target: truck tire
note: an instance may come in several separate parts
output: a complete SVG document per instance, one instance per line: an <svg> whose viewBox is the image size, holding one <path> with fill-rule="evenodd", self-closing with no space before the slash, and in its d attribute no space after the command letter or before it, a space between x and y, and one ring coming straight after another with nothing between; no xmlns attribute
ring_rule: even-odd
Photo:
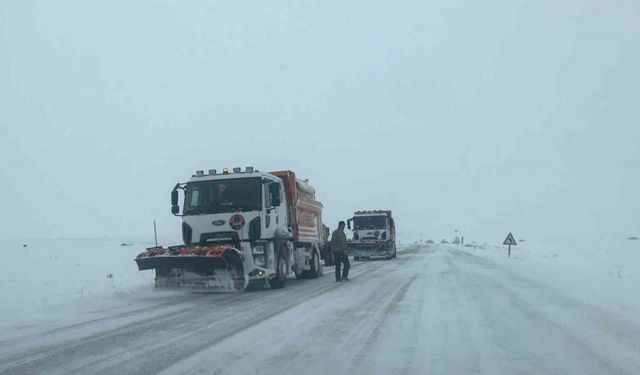
<svg viewBox="0 0 640 375"><path fill-rule="evenodd" d="M302 274L304 278L306 278L313 279L318 277L319 275L320 263L318 254L314 249L312 252L312 257L310 263L310 270L304 271Z"/></svg>
<svg viewBox="0 0 640 375"><path fill-rule="evenodd" d="M327 266L332 266L334 265L333 256L329 244L325 244L322 249L321 251L322 255L322 257L324 260L324 265Z"/></svg>
<svg viewBox="0 0 640 375"><path fill-rule="evenodd" d="M285 255L286 250L286 246L280 246L277 256L276 267L276 275L270 282L271 287L274 289L278 289L283 288L286 284L287 267Z"/></svg>
<svg viewBox="0 0 640 375"><path fill-rule="evenodd" d="M393 244L393 256L391 256L395 259L397 256L397 251L395 241Z"/></svg>

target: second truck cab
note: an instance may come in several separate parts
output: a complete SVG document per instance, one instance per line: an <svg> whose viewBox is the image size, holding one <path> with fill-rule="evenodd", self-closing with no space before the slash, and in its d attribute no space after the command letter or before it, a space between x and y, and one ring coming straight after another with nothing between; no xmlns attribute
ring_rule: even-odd
<svg viewBox="0 0 640 375"><path fill-rule="evenodd" d="M393 219L391 210L369 210L367 211L358 211L354 212L354 216L348 220L348 228L353 231L353 238L348 243L348 253L353 256L356 261L362 258L383 258L390 259L396 257L396 245L395 224Z"/></svg>

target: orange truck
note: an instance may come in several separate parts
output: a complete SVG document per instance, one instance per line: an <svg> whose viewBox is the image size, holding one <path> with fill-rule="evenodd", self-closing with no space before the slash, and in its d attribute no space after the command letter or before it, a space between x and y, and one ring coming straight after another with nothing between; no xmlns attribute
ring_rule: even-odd
<svg viewBox="0 0 640 375"><path fill-rule="evenodd" d="M172 213L182 218L182 234L184 245L148 248L135 259L139 270L156 269L156 287L184 288L213 291L241 291L252 285L260 287L283 288L289 276L294 275L298 278L316 278L322 273L321 252L325 239L322 222L322 204L316 200L314 188L309 185L307 180L299 180L293 171L260 172L249 167L243 170L239 168L203 171L197 171L188 182L177 184L171 193ZM178 202L183 195L182 208Z"/></svg>

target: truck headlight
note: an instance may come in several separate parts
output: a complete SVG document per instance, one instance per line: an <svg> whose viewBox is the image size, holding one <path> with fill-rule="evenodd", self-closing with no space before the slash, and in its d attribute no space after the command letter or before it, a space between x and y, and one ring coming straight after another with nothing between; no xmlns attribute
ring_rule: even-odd
<svg viewBox="0 0 640 375"><path fill-rule="evenodd" d="M262 245L257 245L252 247L252 254L264 254L264 246Z"/></svg>

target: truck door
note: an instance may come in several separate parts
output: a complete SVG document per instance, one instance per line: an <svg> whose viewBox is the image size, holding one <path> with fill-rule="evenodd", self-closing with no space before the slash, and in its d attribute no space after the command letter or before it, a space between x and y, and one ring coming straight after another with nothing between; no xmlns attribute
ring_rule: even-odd
<svg viewBox="0 0 640 375"><path fill-rule="evenodd" d="M281 220L283 220L283 207L286 207L283 201L284 197L281 184L275 181L267 184L265 191L265 228L270 231L274 231L276 227L282 226Z"/></svg>

